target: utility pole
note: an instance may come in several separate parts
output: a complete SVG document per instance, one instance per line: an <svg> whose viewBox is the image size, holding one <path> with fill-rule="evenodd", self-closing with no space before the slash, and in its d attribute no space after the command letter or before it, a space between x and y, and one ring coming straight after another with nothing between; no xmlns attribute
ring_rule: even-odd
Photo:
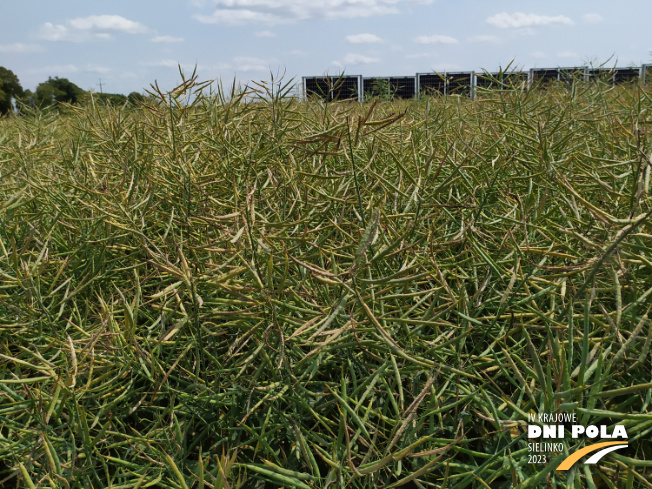
<svg viewBox="0 0 652 489"><path fill-rule="evenodd" d="M103 87L102 82L100 77L99 82L100 91L101 95L103 93L102 88Z"/></svg>

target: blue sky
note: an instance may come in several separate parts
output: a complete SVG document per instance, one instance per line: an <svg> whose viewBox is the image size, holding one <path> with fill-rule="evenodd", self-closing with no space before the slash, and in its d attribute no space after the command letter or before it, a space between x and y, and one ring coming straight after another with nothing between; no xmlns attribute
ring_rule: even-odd
<svg viewBox="0 0 652 489"><path fill-rule="evenodd" d="M143 90L156 80L163 89L172 89L179 81L178 64L190 72L196 64L200 80L221 79L230 85L235 76L239 82L270 79L270 71L292 77L342 72L366 75L412 75L418 72L442 71L496 70L512 61L521 68L571 66L610 61L608 65L629 66L652 62L652 38L648 21L652 18L652 2L640 0L621 3L610 1L535 1L351 0L111 0L102 2L74 0L0 0L4 6L0 20L0 65L13 70L26 90L51 77L66 77L84 89L100 90L100 79L105 92L124 93Z"/></svg>

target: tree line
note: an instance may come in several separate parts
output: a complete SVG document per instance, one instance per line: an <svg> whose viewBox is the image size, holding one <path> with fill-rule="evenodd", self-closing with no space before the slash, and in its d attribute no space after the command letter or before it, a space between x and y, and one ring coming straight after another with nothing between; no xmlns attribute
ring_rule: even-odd
<svg viewBox="0 0 652 489"><path fill-rule="evenodd" d="M0 115L8 114L23 105L35 108L45 108L60 103L68 103L73 104L82 103L90 97L90 92L84 90L66 78L49 77L47 81L40 83L34 92L23 89L17 76L10 70L0 65ZM127 103L135 105L145 100L145 96L137 92L132 92L127 96L122 94L106 93L93 93L94 99L113 105L123 105Z"/></svg>

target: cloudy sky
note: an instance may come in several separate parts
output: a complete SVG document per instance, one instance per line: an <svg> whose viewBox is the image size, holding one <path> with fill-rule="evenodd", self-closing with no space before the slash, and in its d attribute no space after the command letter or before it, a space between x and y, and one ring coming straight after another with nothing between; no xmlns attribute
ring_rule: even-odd
<svg viewBox="0 0 652 489"><path fill-rule="evenodd" d="M648 21L652 16L652 2L645 0L623 2L574 0L525 1L417 0L114 0L99 2L85 0L2 0L3 7L0 19L0 65L10 69L18 76L24 88L32 89L49 77L65 77L87 90L103 91L118 93L141 92L156 80L163 89L172 89L179 80L178 64L186 71L197 67L200 80L221 79L229 84L235 76L240 82L270 79L270 73L286 73L286 78L342 72L366 75L406 75L434 71L496 70L512 61L520 68L570 66L608 62L610 66L626 66L652 63L652 37Z"/></svg>

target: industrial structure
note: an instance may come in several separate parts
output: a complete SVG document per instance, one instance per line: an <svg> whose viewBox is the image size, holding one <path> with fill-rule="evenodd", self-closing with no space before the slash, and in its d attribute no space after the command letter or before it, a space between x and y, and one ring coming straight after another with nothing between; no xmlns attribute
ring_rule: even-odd
<svg viewBox="0 0 652 489"><path fill-rule="evenodd" d="M303 93L306 98L320 98L326 101L341 100L363 100L370 97L391 98L418 98L424 95L453 95L468 96L474 98L484 90L527 89L555 82L562 82L570 85L576 81L585 81L600 80L613 86L638 80L642 83L652 80L652 65L643 65L639 67L631 67L597 68L585 66L577 67L533 68L528 71L517 70L494 72L475 72L471 71L418 73L414 76L384 76L364 77L360 75L319 76L303 77Z"/></svg>

